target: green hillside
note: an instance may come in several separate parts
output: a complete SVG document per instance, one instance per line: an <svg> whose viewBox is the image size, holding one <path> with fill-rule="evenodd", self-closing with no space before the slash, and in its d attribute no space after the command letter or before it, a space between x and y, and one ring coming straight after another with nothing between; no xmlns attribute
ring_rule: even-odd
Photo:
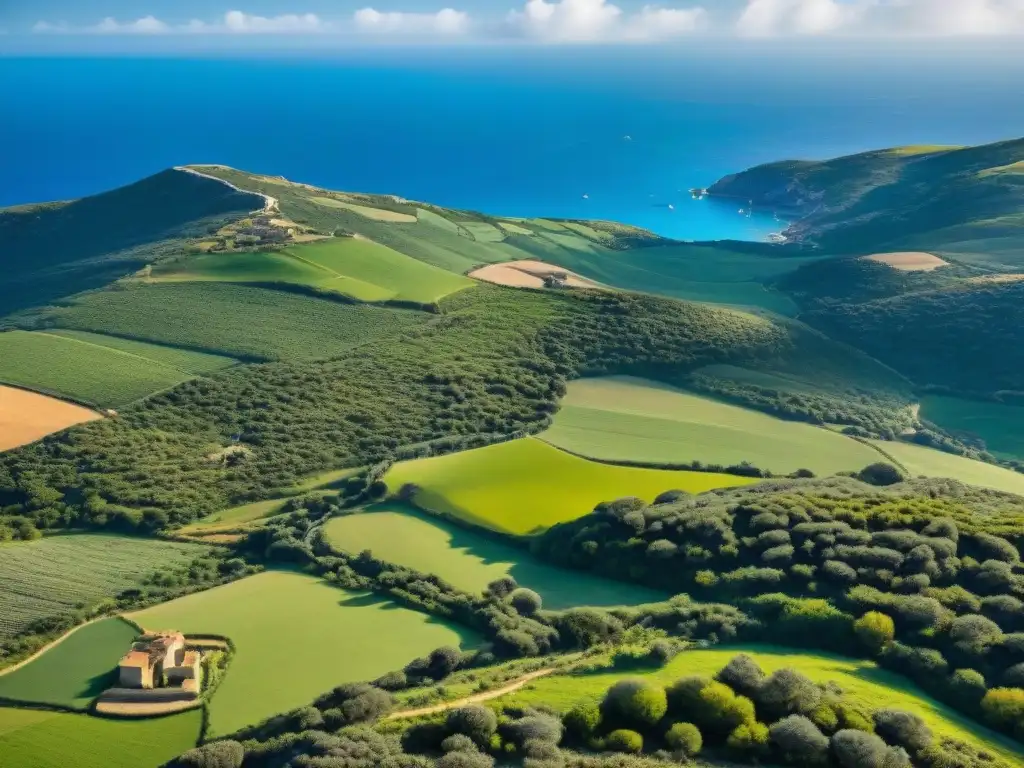
<svg viewBox="0 0 1024 768"><path fill-rule="evenodd" d="M5 277L0 286L0 318L19 309L54 301L81 291L102 286L136 270L157 257L183 252L185 240L218 228L224 221L239 217L264 205L259 195L245 193L189 173L169 169L131 185L80 200L0 209L0 263Z"/></svg>
<svg viewBox="0 0 1024 768"><path fill-rule="evenodd" d="M948 252L977 254L976 261L994 269L1012 269L1021 266L1019 250L1024 234L1020 212L1024 199L1024 176L1014 170L1024 157L1024 138L981 146L957 148L930 147L889 149L818 162L788 161L761 166L721 180L710 188L710 193L752 199L755 205L788 210L801 218L788 232L796 238L817 244L825 253L869 253L887 250L939 250Z"/></svg>

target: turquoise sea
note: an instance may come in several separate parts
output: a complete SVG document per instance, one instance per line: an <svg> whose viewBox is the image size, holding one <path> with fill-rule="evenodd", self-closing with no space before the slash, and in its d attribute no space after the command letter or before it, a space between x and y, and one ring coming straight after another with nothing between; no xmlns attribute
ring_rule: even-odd
<svg viewBox="0 0 1024 768"><path fill-rule="evenodd" d="M338 189L387 193L506 215L604 218L626 221L681 239L760 238L778 227L770 210L740 217L735 203L692 202L687 190L760 162L793 157L817 158L895 144L972 143L1009 138L1024 131L1024 100L1010 96L1018 90L1022 68L941 59L841 60L751 54L732 59L680 53L579 49L565 50L522 49L503 51L379 51L330 57L282 56L259 58L0 58L3 110L0 126L0 205L77 197L124 184L178 163L221 163Z"/></svg>

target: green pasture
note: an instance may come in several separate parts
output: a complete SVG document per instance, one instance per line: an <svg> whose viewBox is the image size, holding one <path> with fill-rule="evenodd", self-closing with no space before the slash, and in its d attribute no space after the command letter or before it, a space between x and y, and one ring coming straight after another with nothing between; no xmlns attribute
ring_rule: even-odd
<svg viewBox="0 0 1024 768"><path fill-rule="evenodd" d="M9 708L0 708L0 757L3 765L19 768L155 768L195 746L200 733L202 715L199 709L163 718L136 720L120 720L51 711Z"/></svg>
<svg viewBox="0 0 1024 768"><path fill-rule="evenodd" d="M396 464L383 478L391 491L396 492L409 483L418 487L414 499L417 505L438 513L449 514L475 524L512 534L530 534L589 513L598 503L628 496L637 496L649 501L664 491L676 489L697 493L717 488L750 484L752 479L720 474L670 471L616 466L589 461L569 454L534 438L525 438L473 450Z"/></svg>
<svg viewBox="0 0 1024 768"><path fill-rule="evenodd" d="M143 627L225 635L237 646L233 663L210 704L211 735L225 735L278 713L308 704L318 695L344 682L373 679L443 645L471 645L478 640L474 635L422 613L402 608L382 597L343 590L321 580L295 572L269 571L132 614L130 618Z"/></svg>
<svg viewBox="0 0 1024 768"><path fill-rule="evenodd" d="M653 590L600 578L581 572L553 567L533 558L527 549L513 546L422 513L400 502L387 502L372 506L364 513L334 518L326 524L324 531L332 545L354 554L368 549L381 560L439 576L461 590L479 594L492 580L511 575L518 583L539 592L547 609L563 609L576 606L602 606L639 604L664 600L666 596Z"/></svg>
<svg viewBox="0 0 1024 768"><path fill-rule="evenodd" d="M121 618L105 618L77 629L60 642L27 664L8 673L0 675L0 699L6 699L84 709L103 691L115 682L118 660L128 651L138 632Z"/></svg>
<svg viewBox="0 0 1024 768"><path fill-rule="evenodd" d="M281 510L288 499L272 499L243 505L219 511L211 514L178 530L179 533L188 534L199 532L210 532L214 529L228 529L268 517L272 516Z"/></svg>
<svg viewBox="0 0 1024 768"><path fill-rule="evenodd" d="M7 383L104 407L120 407L153 393L173 386L193 377L190 373L134 354L44 332L12 330L0 333L0 383Z"/></svg>
<svg viewBox="0 0 1024 768"><path fill-rule="evenodd" d="M472 221L459 221L459 225L470 232L475 240L479 242L500 242L504 240L506 235L493 225L486 222Z"/></svg>
<svg viewBox="0 0 1024 768"><path fill-rule="evenodd" d="M46 315L48 322L63 328L111 334L155 343L201 350L248 360L312 359L337 357L353 347L380 337L400 334L431 318L424 312L358 305L249 286L211 282L185 283L132 284L121 288L83 295L67 306L52 309ZM91 373L105 387L116 387L121 378L92 359ZM0 354L3 350L4 334L0 334ZM0 379L6 364L0 363Z"/></svg>
<svg viewBox="0 0 1024 768"><path fill-rule="evenodd" d="M581 699L598 698L615 682L624 678L643 676L665 685L687 675L713 676L737 653L750 654L766 673L788 667L796 669L817 683L836 682L850 701L869 711L887 707L898 708L919 715L937 735L955 738L997 753L1015 765L1024 759L1024 746L1014 740L996 733L927 696L902 676L879 668L874 662L821 653L807 653L769 645L744 645L682 652L664 667L650 673L598 671L546 677L535 681L525 688L498 700L511 704L544 704L564 711Z"/></svg>
<svg viewBox="0 0 1024 768"><path fill-rule="evenodd" d="M208 374L235 365L238 361L230 357L193 350L145 342L113 336L58 328L45 331L46 333L130 354L195 375Z"/></svg>
<svg viewBox="0 0 1024 768"><path fill-rule="evenodd" d="M337 488L344 481L362 471L362 467L353 467L338 470L330 470L309 476L285 491L286 495L296 495L316 490Z"/></svg>
<svg viewBox="0 0 1024 768"><path fill-rule="evenodd" d="M243 283L263 283L284 282L329 289L338 276L317 266L281 253L259 251L243 252L206 253L189 257L185 260L154 269L151 277L144 279L148 282L209 281Z"/></svg>
<svg viewBox="0 0 1024 768"><path fill-rule="evenodd" d="M780 420L762 413L691 394L659 383L630 377L609 377L572 381L552 427L539 437L555 446L595 459L665 463L685 463L696 460L704 463L730 465L744 461L777 474L787 474L804 467L822 476L860 468L878 460L877 452L851 438L804 423Z"/></svg>
<svg viewBox="0 0 1024 768"><path fill-rule="evenodd" d="M204 546L99 534L75 534L47 537L35 541L0 544L0 626L0 640L15 636L34 620L69 613L80 603L91 604L137 585L141 579L158 570L185 564L209 551Z"/></svg>
<svg viewBox="0 0 1024 768"><path fill-rule="evenodd" d="M344 237L325 240L286 249L286 254L316 265L337 275L333 288L366 301L390 299L429 303L435 302L447 295L474 284L471 280L417 260L386 246L365 239ZM347 288L350 281L356 286L368 286L374 290L372 294L360 295L357 287Z"/></svg>
<svg viewBox="0 0 1024 768"><path fill-rule="evenodd" d="M988 451L1001 458L1024 460L1024 406L1017 406L987 401L979 401L953 397L937 396L925 396L921 404L921 416L951 432L982 439Z"/></svg>
<svg viewBox="0 0 1024 768"><path fill-rule="evenodd" d="M952 478L968 484L999 490L1024 496L1024 474L983 462L932 449L898 441L869 441L880 450L891 456L902 465L911 477L939 477Z"/></svg>

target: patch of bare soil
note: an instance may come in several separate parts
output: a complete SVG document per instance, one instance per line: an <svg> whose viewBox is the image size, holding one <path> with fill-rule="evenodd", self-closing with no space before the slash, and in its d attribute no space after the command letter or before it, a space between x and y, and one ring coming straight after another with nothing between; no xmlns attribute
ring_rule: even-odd
<svg viewBox="0 0 1024 768"><path fill-rule="evenodd" d="M874 254L862 258L884 264L902 271L931 271L949 263L932 254L924 252L893 252Z"/></svg>
<svg viewBox="0 0 1024 768"><path fill-rule="evenodd" d="M0 451L8 450L34 442L48 435L78 424L102 418L99 413L90 409L37 393L6 386L0 385Z"/></svg>
<svg viewBox="0 0 1024 768"><path fill-rule="evenodd" d="M519 287L540 289L548 286L548 281L555 280L560 287L581 288L603 288L601 284L594 282L566 269L534 260L519 260L486 266L469 273L469 277L483 281L511 287Z"/></svg>

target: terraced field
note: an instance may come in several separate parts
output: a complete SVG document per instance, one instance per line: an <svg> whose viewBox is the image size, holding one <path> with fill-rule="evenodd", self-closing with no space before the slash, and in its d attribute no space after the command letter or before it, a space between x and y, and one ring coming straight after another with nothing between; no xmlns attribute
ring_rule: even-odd
<svg viewBox="0 0 1024 768"><path fill-rule="evenodd" d="M713 676L737 653L748 653L767 674L784 667L793 667L817 683L836 682L846 697L870 711L886 706L918 714L936 734L952 737L999 754L1013 765L1024 761L1024 746L1010 738L998 734L930 698L901 676L882 669L872 662L825 654L806 653L768 645L745 645L682 652L665 667L645 675L665 685L687 675ZM543 703L563 711L582 699L599 697L618 679L641 676L637 672L623 673L609 672L545 677L501 700L522 705Z"/></svg>
<svg viewBox="0 0 1024 768"><path fill-rule="evenodd" d="M927 396L921 402L921 416L954 433L981 438L989 452L1004 459L1024 460L1024 407L993 402L970 400L955 397Z"/></svg>
<svg viewBox="0 0 1024 768"><path fill-rule="evenodd" d="M746 460L756 467L784 475L804 467L820 475L859 469L880 459L876 451L850 438L807 424L777 419L761 413L692 394L656 382L629 377L609 377L572 381L552 427L539 437L556 446L581 455L604 460L664 463L687 463L697 460L707 464L733 465Z"/></svg>
<svg viewBox="0 0 1024 768"><path fill-rule="evenodd" d="M0 545L0 639L15 636L34 620L66 613L81 603L92 603L137 585L140 579L159 569L184 564L207 551L205 547L193 545L98 534L81 534L49 537L35 541Z"/></svg>
<svg viewBox="0 0 1024 768"><path fill-rule="evenodd" d="M919 446L901 442L879 441L871 441L874 445L897 460L911 476L938 477L954 478L966 483L1016 494L1024 496L1024 474L990 464Z"/></svg>
<svg viewBox="0 0 1024 768"><path fill-rule="evenodd" d="M47 321L62 328L109 334L236 357L249 361L326 358L339 356L348 349L376 338L401 333L431 318L427 313L382 307L359 306L254 287L211 282L136 285L84 295L68 306L57 308L47 314ZM108 382L119 380L108 371L95 371L97 381Z"/></svg>
<svg viewBox="0 0 1024 768"><path fill-rule="evenodd" d="M216 692L210 706L211 735L225 735L270 716L308 703L321 693L344 682L370 679L394 670L442 645L473 645L479 640L473 634L373 595L342 590L314 577L288 571L270 571L160 605L129 616L145 628L173 627L185 633L211 633L229 636L238 650L228 673Z"/></svg>
<svg viewBox="0 0 1024 768"><path fill-rule="evenodd" d="M391 492L398 492L408 484L416 486L414 501L418 506L499 531L516 534L529 534L590 512L598 503L628 496L637 496L649 501L665 490L680 489L695 493L717 488L750 484L752 480L724 474L670 471L614 466L587 461L559 450L537 439L526 438L464 452L399 463L383 477Z"/></svg>
<svg viewBox="0 0 1024 768"><path fill-rule="evenodd" d="M60 642L24 666L0 675L0 699L47 704L83 710L104 690L115 681L118 660L129 648L138 633L131 625L119 618L106 618L77 629Z"/></svg>
<svg viewBox="0 0 1024 768"><path fill-rule="evenodd" d="M425 514L398 502L387 502L371 507L364 513L336 518L329 521L324 530L331 544L354 554L368 549L383 560L423 572L436 574L461 590L479 594L493 580L510 575L521 585L531 588L540 594L547 609L562 609L582 605L603 606L646 603L664 600L666 595L639 586L598 578L582 572L556 568L533 558L526 549L515 547Z"/></svg>
<svg viewBox="0 0 1024 768"><path fill-rule="evenodd" d="M202 712L196 710L169 717L135 721L117 720L51 711L8 708L0 708L0 755L4 759L3 765L22 768L157 768L172 758L195 746L200 732Z"/></svg>

